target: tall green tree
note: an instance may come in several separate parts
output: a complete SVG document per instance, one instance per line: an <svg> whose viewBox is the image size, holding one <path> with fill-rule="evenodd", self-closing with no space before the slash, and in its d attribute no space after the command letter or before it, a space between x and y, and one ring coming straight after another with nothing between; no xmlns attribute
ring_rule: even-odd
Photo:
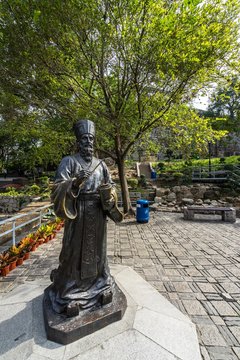
<svg viewBox="0 0 240 360"><path fill-rule="evenodd" d="M170 149L173 154L181 155L185 160L195 156L207 155L209 142L213 144L226 135L228 131L225 129L214 129L211 117L203 116L199 115L196 110L192 109L186 105L174 105L165 116L165 126L163 129L159 128L155 133L156 134L155 141L157 141L158 149L163 152Z"/></svg>
<svg viewBox="0 0 240 360"><path fill-rule="evenodd" d="M173 105L189 100L202 84L210 80L216 69L226 60L230 60L238 34L238 23L239 5L237 0L210 0L206 1L194 0L90 0L86 3L82 0L55 1L39 0L3 0L0 5L1 9L1 58L0 72L6 73L11 82L11 91L17 84L18 94L29 104L46 112L50 110L72 123L81 116L87 116L96 121L98 129L98 146L114 159L117 163L121 185L125 212L129 212L130 204L127 183L125 176L125 159L135 142L143 138L151 129L164 123L164 117ZM3 86L8 87L4 81Z"/></svg>
<svg viewBox="0 0 240 360"><path fill-rule="evenodd" d="M51 164L55 164L60 161L61 157L69 152L74 142L73 136L68 132L61 131L68 124L61 118L57 117L57 114L51 116L44 111L21 101L18 96L8 92L0 91L0 168L6 168L9 170L18 170L19 174L26 170L31 170L40 166L46 168Z"/></svg>
<svg viewBox="0 0 240 360"><path fill-rule="evenodd" d="M223 118L222 122L218 121L216 124L216 128L221 126L221 127L226 129L230 132L239 133L240 131L240 78L234 77L230 79L223 85L219 85L215 90L211 97L210 102L208 109L209 114L213 117L218 118Z"/></svg>
<svg viewBox="0 0 240 360"><path fill-rule="evenodd" d="M239 76L237 76L236 69L231 70L231 74L226 73L222 76L221 81L215 89L212 94L210 98L210 103L207 110L203 112L203 116L211 118L211 126L216 130L221 130L227 131L228 135L215 144L214 150L217 156L220 149L227 153L235 150L238 143L238 139L240 131L240 85Z"/></svg>

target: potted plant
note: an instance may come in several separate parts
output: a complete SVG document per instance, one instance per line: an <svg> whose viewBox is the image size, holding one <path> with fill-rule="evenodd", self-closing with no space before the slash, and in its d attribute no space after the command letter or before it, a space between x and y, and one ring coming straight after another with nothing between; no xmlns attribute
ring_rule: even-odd
<svg viewBox="0 0 240 360"><path fill-rule="evenodd" d="M56 225L56 229L57 231L61 230L61 229L64 225L64 220L58 217L56 217L55 221Z"/></svg>
<svg viewBox="0 0 240 360"><path fill-rule="evenodd" d="M11 271L16 268L17 264L17 260L18 260L17 256L14 256L10 258L9 265L9 270Z"/></svg>
<svg viewBox="0 0 240 360"><path fill-rule="evenodd" d="M9 258L10 258L10 254L8 252L4 252L0 254L0 266L1 276L5 276L9 273L10 269Z"/></svg>
<svg viewBox="0 0 240 360"><path fill-rule="evenodd" d="M19 247L21 252L24 256L24 260L28 259L30 255L30 251L34 251L36 248L36 239L34 238L34 234L29 234L21 240L19 244Z"/></svg>
<svg viewBox="0 0 240 360"><path fill-rule="evenodd" d="M46 225L44 224L42 224L38 229L36 233L36 236L39 242L41 240L44 242L48 242L47 236L46 233Z"/></svg>
<svg viewBox="0 0 240 360"><path fill-rule="evenodd" d="M45 234L48 239L49 240L53 239L55 235L55 228L54 224L49 223L48 225L47 223L45 230Z"/></svg>
<svg viewBox="0 0 240 360"><path fill-rule="evenodd" d="M12 246L8 249L9 256L9 260L8 260L10 267L10 271L14 269L17 265L18 261L18 259L21 253L21 249L18 247L14 245Z"/></svg>

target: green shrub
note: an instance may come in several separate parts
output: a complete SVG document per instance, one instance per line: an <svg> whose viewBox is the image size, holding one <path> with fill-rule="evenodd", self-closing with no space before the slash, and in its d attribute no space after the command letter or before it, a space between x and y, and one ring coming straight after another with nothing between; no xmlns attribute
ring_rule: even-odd
<svg viewBox="0 0 240 360"><path fill-rule="evenodd" d="M165 167L165 163L163 162L159 162L157 165L157 170L161 171L164 170Z"/></svg>
<svg viewBox="0 0 240 360"><path fill-rule="evenodd" d="M145 175L142 174L138 180L138 185L145 188L147 185L146 179Z"/></svg>
<svg viewBox="0 0 240 360"><path fill-rule="evenodd" d="M188 166L193 166L193 161L190 159L189 159L185 161L185 166L190 167Z"/></svg>
<svg viewBox="0 0 240 360"><path fill-rule="evenodd" d="M230 170L230 171L234 170L234 165L232 164L225 164L224 166L224 170Z"/></svg>
<svg viewBox="0 0 240 360"><path fill-rule="evenodd" d="M131 178L127 180L128 185L132 188L134 189L137 188L138 184L138 179L134 178Z"/></svg>
<svg viewBox="0 0 240 360"><path fill-rule="evenodd" d="M17 196L20 196L21 194L13 187L7 187L6 190L5 190L0 194L8 196L15 196L13 197Z"/></svg>
<svg viewBox="0 0 240 360"><path fill-rule="evenodd" d="M180 172L175 172L174 175L175 178L180 178L184 176L184 174Z"/></svg>
<svg viewBox="0 0 240 360"><path fill-rule="evenodd" d="M39 195L41 191L41 189L38 185L34 184L30 186L28 194L31 195Z"/></svg>
<svg viewBox="0 0 240 360"><path fill-rule="evenodd" d="M46 189L45 191L41 193L41 199L49 199L51 195L51 190L50 189Z"/></svg>
<svg viewBox="0 0 240 360"><path fill-rule="evenodd" d="M186 167L188 168L183 169L183 174L187 176L192 176L192 173L193 171L191 167Z"/></svg>
<svg viewBox="0 0 240 360"><path fill-rule="evenodd" d="M43 176L39 178L38 179L38 180L40 184L40 185L44 186L48 186L49 184L49 180L48 176Z"/></svg>
<svg viewBox="0 0 240 360"><path fill-rule="evenodd" d="M28 200L24 195L20 195L19 198L19 205L21 209L22 207L22 206L26 205L29 201Z"/></svg>

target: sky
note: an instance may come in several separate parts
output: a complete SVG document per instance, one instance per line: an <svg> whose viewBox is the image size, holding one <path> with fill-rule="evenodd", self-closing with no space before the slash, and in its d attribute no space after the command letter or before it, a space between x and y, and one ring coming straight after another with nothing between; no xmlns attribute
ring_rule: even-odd
<svg viewBox="0 0 240 360"><path fill-rule="evenodd" d="M209 100L208 96L201 96L197 98L192 101L192 105L196 108L202 110L206 110L208 106L208 100Z"/></svg>

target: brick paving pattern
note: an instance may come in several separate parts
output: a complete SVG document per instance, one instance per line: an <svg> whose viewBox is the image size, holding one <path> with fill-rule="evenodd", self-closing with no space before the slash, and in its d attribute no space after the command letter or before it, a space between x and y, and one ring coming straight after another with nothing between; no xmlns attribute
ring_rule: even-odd
<svg viewBox="0 0 240 360"><path fill-rule="evenodd" d="M183 221L183 214L163 213L150 213L150 221L146 224L140 224L134 220L126 220L122 223L117 225L109 220L108 227L108 251L109 263L117 263L131 267L156 288L159 292L184 313L196 324L201 352L203 360L235 360L240 359L240 246L239 238L240 220L233 224L224 223L217 217L211 216L207 222L205 215L202 219L191 221ZM38 248L36 252L31 253L31 258L22 265L11 272L7 277L0 280L0 293L7 292L26 280L30 281L40 277L49 277L51 270L57 266L62 234L58 234L58 238Z"/></svg>

